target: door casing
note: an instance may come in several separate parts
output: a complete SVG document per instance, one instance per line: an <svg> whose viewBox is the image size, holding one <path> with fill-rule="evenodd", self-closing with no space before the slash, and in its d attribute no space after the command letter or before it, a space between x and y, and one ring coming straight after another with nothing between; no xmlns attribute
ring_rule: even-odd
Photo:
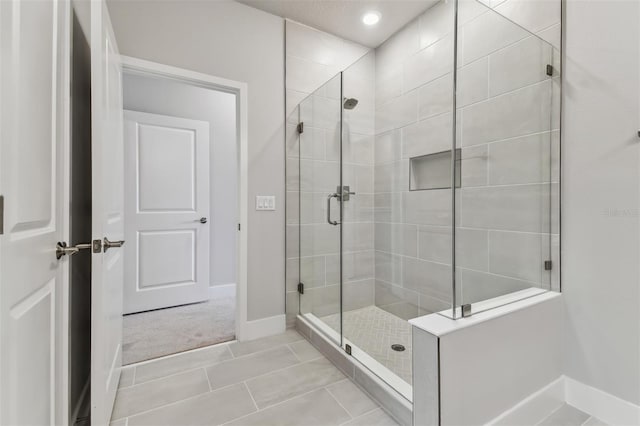
<svg viewBox="0 0 640 426"><path fill-rule="evenodd" d="M237 281L236 292L236 338L240 341L258 337L249 325L247 317L247 254L248 192L248 87L247 83L217 77L206 74L122 55L121 60L124 72L165 78L236 95L237 136L237 168L238 196L237 217L238 229L236 241L237 254L236 277Z"/></svg>

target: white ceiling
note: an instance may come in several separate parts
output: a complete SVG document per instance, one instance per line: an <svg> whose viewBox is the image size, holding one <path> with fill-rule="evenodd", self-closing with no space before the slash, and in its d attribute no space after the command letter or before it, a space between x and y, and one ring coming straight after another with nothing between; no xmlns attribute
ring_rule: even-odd
<svg viewBox="0 0 640 426"><path fill-rule="evenodd" d="M438 1L439 0L236 0L242 3L285 18L293 20L369 47L377 47L389 37ZM381 13L381 19L375 26L367 26L362 23L362 17L364 13L371 10L376 10Z"/></svg>

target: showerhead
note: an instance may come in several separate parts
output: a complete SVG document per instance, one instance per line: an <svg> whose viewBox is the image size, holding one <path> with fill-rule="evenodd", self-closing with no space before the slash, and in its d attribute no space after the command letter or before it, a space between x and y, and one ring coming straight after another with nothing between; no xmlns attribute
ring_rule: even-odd
<svg viewBox="0 0 640 426"><path fill-rule="evenodd" d="M358 103L358 100L354 98L345 98L343 103L344 109L351 110L355 108Z"/></svg>

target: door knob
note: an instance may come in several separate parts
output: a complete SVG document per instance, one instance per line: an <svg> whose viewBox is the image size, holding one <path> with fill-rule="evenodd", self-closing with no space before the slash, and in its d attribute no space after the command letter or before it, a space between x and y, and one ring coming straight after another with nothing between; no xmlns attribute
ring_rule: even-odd
<svg viewBox="0 0 640 426"><path fill-rule="evenodd" d="M207 223L207 218L205 217L201 217L199 220L200 223L205 224Z"/></svg>
<svg viewBox="0 0 640 426"><path fill-rule="evenodd" d="M78 244L75 246L68 246L66 242L58 242L56 245L56 257L59 261L62 257L66 255L71 256L79 252L81 250L88 249L92 248L90 243Z"/></svg>
<svg viewBox="0 0 640 426"><path fill-rule="evenodd" d="M118 248L123 246L125 242L124 240L115 241L111 241L107 238L105 236L104 241L104 252L106 253L109 248Z"/></svg>

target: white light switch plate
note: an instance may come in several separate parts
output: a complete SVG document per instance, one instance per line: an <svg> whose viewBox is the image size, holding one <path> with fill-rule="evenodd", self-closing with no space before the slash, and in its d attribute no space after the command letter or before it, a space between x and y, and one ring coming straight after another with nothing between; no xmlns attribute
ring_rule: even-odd
<svg viewBox="0 0 640 426"><path fill-rule="evenodd" d="M265 211L272 211L276 210L275 205L275 196L256 196L256 210Z"/></svg>

